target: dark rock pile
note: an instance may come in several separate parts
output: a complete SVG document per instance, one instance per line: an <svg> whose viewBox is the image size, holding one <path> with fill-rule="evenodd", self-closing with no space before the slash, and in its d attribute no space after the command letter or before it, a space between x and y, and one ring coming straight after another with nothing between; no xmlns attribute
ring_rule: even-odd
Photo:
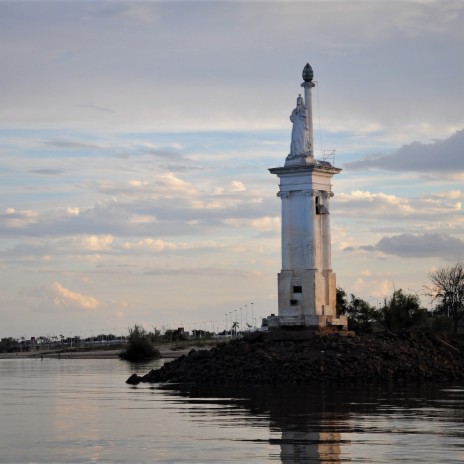
<svg viewBox="0 0 464 464"><path fill-rule="evenodd" d="M338 334L316 334L304 340L272 340L258 334L246 339L236 340L221 344L209 350L195 350L141 377L135 374L128 379L128 383L136 384L140 382L167 382L197 384L300 384L318 382L364 383L426 381L448 381L464 379L464 341L448 339L442 336L410 333L400 334L386 332L367 336L349 336Z"/></svg>

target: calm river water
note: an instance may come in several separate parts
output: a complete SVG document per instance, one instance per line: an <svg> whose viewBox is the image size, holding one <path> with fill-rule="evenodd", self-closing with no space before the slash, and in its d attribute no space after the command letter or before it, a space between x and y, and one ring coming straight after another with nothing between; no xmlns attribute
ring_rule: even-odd
<svg viewBox="0 0 464 464"><path fill-rule="evenodd" d="M124 382L132 372L144 373L153 367L160 365L161 361L135 366L120 360L34 359L0 360L0 463L72 463L76 462L147 463L266 463L271 462L294 463L460 463L464 462L464 385L390 389L296 388L221 388L184 391L152 385L127 386Z"/></svg>

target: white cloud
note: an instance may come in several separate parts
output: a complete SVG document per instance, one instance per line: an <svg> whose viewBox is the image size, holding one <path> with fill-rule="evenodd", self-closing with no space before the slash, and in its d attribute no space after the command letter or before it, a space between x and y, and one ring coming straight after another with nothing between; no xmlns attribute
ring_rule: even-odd
<svg viewBox="0 0 464 464"><path fill-rule="evenodd" d="M36 223L39 217L39 213L35 211L29 210L25 210L17 211L13 208L7 208L4 214L0 214L0 219L6 229L22 229L27 227L32 224Z"/></svg>
<svg viewBox="0 0 464 464"><path fill-rule="evenodd" d="M270 231L275 232L280 231L281 222L280 217L276 216L277 217L271 217L265 216L267 217L263 217L251 220L250 224L252 228L261 231Z"/></svg>
<svg viewBox="0 0 464 464"><path fill-rule="evenodd" d="M264 232L268 232L270 231L275 232L280 230L280 217L270 217L266 216L264 217L259 217L254 219L236 218L228 218L224 219L223 223L228 227L241 228L249 228Z"/></svg>
<svg viewBox="0 0 464 464"><path fill-rule="evenodd" d="M424 198L438 199L446 198L444 199L464 199L464 191L463 191L459 189L453 189L455 190L451 190L442 192L438 192L431 194L426 194L425 193Z"/></svg>
<svg viewBox="0 0 464 464"><path fill-rule="evenodd" d="M92 236L83 237L79 239L79 243L81 247L85 250L96 251L102 251L109 250L112 243L113 243L114 239L111 235L90 235Z"/></svg>
<svg viewBox="0 0 464 464"><path fill-rule="evenodd" d="M167 250L173 250L181 248L186 248L188 244L182 243L175 243L169 242L159 239L146 238L135 242L125 241L122 247L128 250L153 250L159 252Z"/></svg>
<svg viewBox="0 0 464 464"><path fill-rule="evenodd" d="M139 187L143 187L149 185L149 183L145 181L135 180L131 180L128 182L129 186L137 188Z"/></svg>
<svg viewBox="0 0 464 464"><path fill-rule="evenodd" d="M75 216L79 215L80 211L81 210L77 207L68 207L67 209L67 213L71 216Z"/></svg>
<svg viewBox="0 0 464 464"><path fill-rule="evenodd" d="M94 310L100 306L100 302L94 297L69 290L63 286L59 282L55 282L48 287L44 289L51 299L54 305L59 308L66 309Z"/></svg>
<svg viewBox="0 0 464 464"><path fill-rule="evenodd" d="M192 194L196 194L198 192L195 188L191 183L184 180L178 177L171 172L159 176L157 180L157 184L164 192L169 193L174 193L186 195Z"/></svg>
<svg viewBox="0 0 464 464"><path fill-rule="evenodd" d="M374 193L367 191L356 190L349 193L341 193L337 195L337 202L336 207L343 215L359 215L361 209L369 208L370 215L381 216L386 213L390 215L403 216L412 214L415 210L410 199L402 198L395 195L382 193Z"/></svg>
<svg viewBox="0 0 464 464"><path fill-rule="evenodd" d="M339 217L350 218L374 218L378 219L377 228L381 228L383 222L390 227L395 226L404 230L404 221L410 221L411 226L427 229L433 228L447 230L458 226L464 223L460 210L460 202L456 201L460 197L459 190L446 191L438 193L426 193L414 198L401 197L393 194L375 193L368 191L355 190L348 193L341 193L336 196L333 205L334 214Z"/></svg>
<svg viewBox="0 0 464 464"><path fill-rule="evenodd" d="M242 192L246 190L246 188L244 184L241 181L235 180L231 182L231 190L234 192Z"/></svg>
<svg viewBox="0 0 464 464"><path fill-rule="evenodd" d="M134 214L130 216L130 222L136 224L150 224L156 222L156 217L148 215Z"/></svg>

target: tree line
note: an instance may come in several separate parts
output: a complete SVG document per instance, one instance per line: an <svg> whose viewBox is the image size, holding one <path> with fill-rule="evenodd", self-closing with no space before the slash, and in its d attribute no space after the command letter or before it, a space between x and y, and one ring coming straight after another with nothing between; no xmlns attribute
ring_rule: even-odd
<svg viewBox="0 0 464 464"><path fill-rule="evenodd" d="M361 333L367 333L384 329L395 331L410 329L438 332L450 332L457 333L461 323L464 319L464 263L459 263L428 273L430 284L424 287L424 294L436 302L436 307L432 314L421 306L420 297L414 293L408 293L401 289L395 290L391 297L385 297L382 306L376 308L364 300L352 294L348 295L342 288L337 288L337 313L348 317L349 329Z"/></svg>

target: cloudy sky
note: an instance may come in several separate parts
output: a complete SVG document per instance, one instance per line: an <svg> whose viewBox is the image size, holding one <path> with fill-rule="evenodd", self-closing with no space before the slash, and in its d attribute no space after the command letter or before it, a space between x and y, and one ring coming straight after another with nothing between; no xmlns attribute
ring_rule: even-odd
<svg viewBox="0 0 464 464"><path fill-rule="evenodd" d="M137 322L149 327L224 328L226 316L255 318L277 312L277 274L280 269L280 201L276 196L278 181L266 169L282 165L289 150L291 126L289 117L301 88L301 70L309 60L318 83L313 97L316 155L336 149L335 164L344 170L333 179L332 221L333 265L340 287L375 304L395 288L421 293L429 271L464 258L464 156L464 60L464 3L460 1L348 1L268 1L244 2L0 1L0 294L0 336L83 335L104 331L121 333Z"/></svg>

